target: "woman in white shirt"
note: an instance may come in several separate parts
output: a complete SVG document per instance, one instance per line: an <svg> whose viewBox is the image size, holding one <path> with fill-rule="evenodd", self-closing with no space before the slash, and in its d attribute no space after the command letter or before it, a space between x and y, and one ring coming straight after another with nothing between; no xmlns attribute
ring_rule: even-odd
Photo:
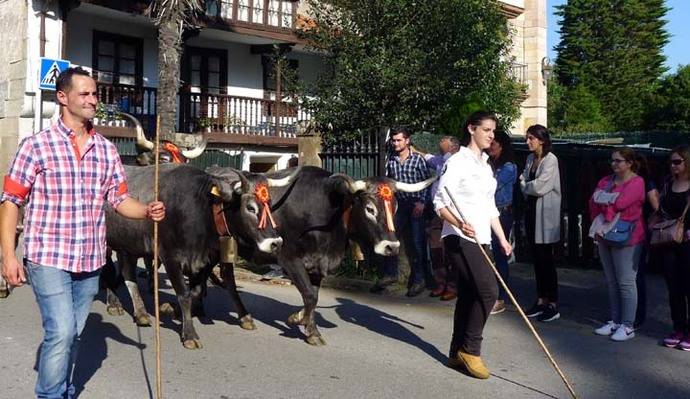
<svg viewBox="0 0 690 399"><path fill-rule="evenodd" d="M448 159L441 175L438 190L434 198L435 210L444 221L442 234L446 256L458 270L458 299L456 305L448 365L455 368L462 368L471 376L483 379L489 378L489 371L483 363L480 356L483 329L497 297L498 292L496 279L474 239L489 251L492 230L496 236L503 252L509 255L512 249L505 236L499 220L499 213L495 205L494 196L497 184L485 153L494 138L497 120L493 113L480 111L470 115L463 130L463 145L459 151ZM462 221L445 189L451 192L466 220Z"/></svg>

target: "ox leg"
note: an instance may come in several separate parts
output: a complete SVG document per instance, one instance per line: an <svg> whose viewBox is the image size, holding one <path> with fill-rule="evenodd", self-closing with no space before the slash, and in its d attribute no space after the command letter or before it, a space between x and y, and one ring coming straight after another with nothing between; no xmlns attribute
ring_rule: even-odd
<svg viewBox="0 0 690 399"><path fill-rule="evenodd" d="M234 275L234 265L230 263L220 263L221 271L223 280L226 288L236 309L241 328L247 330L255 330L256 326L252 317L245 308L238 291Z"/></svg>
<svg viewBox="0 0 690 399"><path fill-rule="evenodd" d="M132 301L134 314L133 316L135 323L139 326L146 327L151 326L150 316L147 312L142 298L139 291L136 276L136 264L137 258L128 254L118 253L118 259L128 292Z"/></svg>
<svg viewBox="0 0 690 399"><path fill-rule="evenodd" d="M293 282L301 294L304 302L304 309L291 315L287 321L287 325L303 325L305 328L306 340L310 345L321 346L326 344L317 327L315 321L315 310L318 299L318 289L320 285L320 277L308 275L306 271L302 265L297 265L297 267L286 269L296 273L290 273L293 278Z"/></svg>
<svg viewBox="0 0 690 399"><path fill-rule="evenodd" d="M144 264L147 271L147 285L149 292L149 293L153 294L154 292L154 274L152 274L157 272L158 271L154 270L153 263L153 257L149 256L144 256L143 259Z"/></svg>
<svg viewBox="0 0 690 399"><path fill-rule="evenodd" d="M209 263L199 272L189 279L190 292L192 303L192 317L204 317L206 316L203 304L203 299L207 293L207 282L211 273L213 268L213 264Z"/></svg>
<svg viewBox="0 0 690 399"><path fill-rule="evenodd" d="M10 288L8 283L0 276L0 298L5 298L9 296L10 294Z"/></svg>
<svg viewBox="0 0 690 399"><path fill-rule="evenodd" d="M102 270L100 277L102 287L105 287L106 291L106 309L108 313L113 316L120 316L124 315L124 310L120 301L115 292L121 282L121 275L118 271L110 256L106 256L106 263Z"/></svg>
<svg viewBox="0 0 690 399"><path fill-rule="evenodd" d="M182 319L182 325L181 338L183 345L186 349L201 349L202 345L199 337L194 328L191 311L192 297L187 284L185 283L182 271L182 266L178 263L165 261L164 265L171 283L177 296L178 302L180 306Z"/></svg>

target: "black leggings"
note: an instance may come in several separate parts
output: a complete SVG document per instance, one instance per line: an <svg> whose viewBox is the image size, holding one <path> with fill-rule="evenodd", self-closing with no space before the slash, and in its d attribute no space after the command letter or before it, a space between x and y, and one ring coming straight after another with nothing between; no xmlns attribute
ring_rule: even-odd
<svg viewBox="0 0 690 399"><path fill-rule="evenodd" d="M554 261L553 250L554 244L536 244L532 243L532 247L534 259L535 277L537 289L537 294L538 298L546 298L549 302L558 303L558 284L557 273Z"/></svg>
<svg viewBox="0 0 690 399"><path fill-rule="evenodd" d="M498 295L498 291L496 278L491 268L487 263L477 244L455 235L450 235L443 239L445 253L449 261L458 269L458 296L454 316L454 325L449 356L454 357L459 350L472 355L480 356L483 329ZM484 248L487 254L491 251L486 244Z"/></svg>
<svg viewBox="0 0 690 399"><path fill-rule="evenodd" d="M688 315L690 303L690 240L680 244L673 244L655 251L662 259L666 281L669 293L669 301L674 331L685 333L690 333L690 316Z"/></svg>

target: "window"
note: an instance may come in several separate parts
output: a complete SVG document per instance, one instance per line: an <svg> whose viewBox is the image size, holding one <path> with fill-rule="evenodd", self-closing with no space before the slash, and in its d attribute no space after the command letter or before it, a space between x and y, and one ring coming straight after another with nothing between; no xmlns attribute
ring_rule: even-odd
<svg viewBox="0 0 690 399"><path fill-rule="evenodd" d="M94 76L98 82L113 84L119 84L137 86L142 86L143 64L143 40L138 38L96 31L94 31L93 46L93 58L92 62L94 70Z"/></svg>
<svg viewBox="0 0 690 399"><path fill-rule="evenodd" d="M275 68L275 61L273 57L266 55L262 55L263 75L263 85L265 91L276 91L276 86L275 77L276 73ZM298 60L288 59L288 68L292 73L296 74L298 70ZM281 91L284 91L284 80L281 83Z"/></svg>

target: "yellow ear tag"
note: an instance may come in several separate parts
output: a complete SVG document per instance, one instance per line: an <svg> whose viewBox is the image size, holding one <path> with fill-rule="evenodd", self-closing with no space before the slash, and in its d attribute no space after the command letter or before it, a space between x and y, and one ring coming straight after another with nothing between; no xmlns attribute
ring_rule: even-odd
<svg viewBox="0 0 690 399"><path fill-rule="evenodd" d="M219 197L221 197L221 193L217 186L213 185L215 186L212 186L211 191L210 191L212 195Z"/></svg>

